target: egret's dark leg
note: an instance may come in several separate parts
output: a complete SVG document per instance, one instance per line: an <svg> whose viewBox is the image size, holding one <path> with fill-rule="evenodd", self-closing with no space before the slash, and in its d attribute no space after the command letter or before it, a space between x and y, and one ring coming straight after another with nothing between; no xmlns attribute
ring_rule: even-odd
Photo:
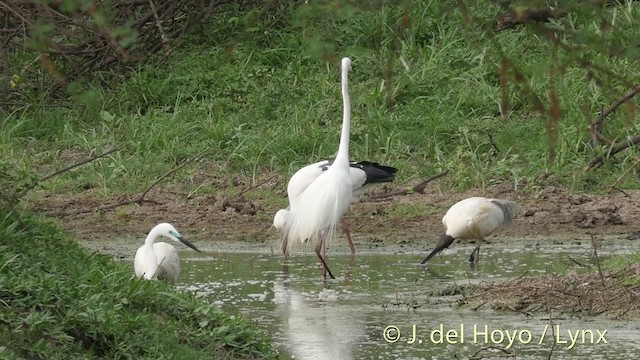
<svg viewBox="0 0 640 360"><path fill-rule="evenodd" d="M331 279L335 279L335 278L330 270L327 265L324 258L321 253L323 250L324 246L324 242L325 240L323 236L322 238L318 243L316 246L316 253L323 267L323 277L326 278L326 274L328 273Z"/></svg>
<svg viewBox="0 0 640 360"><path fill-rule="evenodd" d="M347 238L348 242L351 252L352 255L355 255L355 248L353 244L351 236L349 227L349 223L344 219L342 219L341 223L342 229L345 234Z"/></svg>

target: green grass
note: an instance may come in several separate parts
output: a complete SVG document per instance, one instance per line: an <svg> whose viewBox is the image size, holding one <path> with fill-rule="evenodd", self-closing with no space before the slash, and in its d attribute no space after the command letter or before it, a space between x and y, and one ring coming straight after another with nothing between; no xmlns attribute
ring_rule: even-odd
<svg viewBox="0 0 640 360"><path fill-rule="evenodd" d="M115 146L120 151L42 184L47 192L76 193L92 188L105 197L124 192L138 192L168 170L206 148L205 162L213 177L236 177L254 185L267 171L290 175L305 164L336 154L341 121L341 103L338 63L342 55L354 58L350 82L352 102L351 157L398 166L400 182L414 181L449 168L452 175L433 184L448 189L482 188L506 181L520 190L533 191L548 184L568 187L573 191L601 192L607 189L640 155L637 149L627 149L597 170L582 171L590 159L607 150L607 146L591 147L585 114L593 120L601 109L630 89L623 80L638 83L638 57L632 52L611 54L615 49L632 46L632 32L640 14L638 5L593 9L586 7L571 8L570 15L546 27L563 30L561 40L576 48L570 51L556 46L539 29L522 27L497 33L493 29L500 7L484 0L470 3L467 16L457 5L444 5L436 1L395 4L391 2L357 7L339 1L306 6L280 5L274 16L257 19L232 13L215 19L190 35L180 49L160 66L142 66L127 80L110 86L93 84L74 98L74 105L68 108L46 109L35 103L10 115L1 123L0 158L16 171L44 174ZM633 109L622 107L605 122L605 135L617 141L639 131ZM185 193L235 191L222 182L190 183L199 166L191 166L172 177L174 182L186 185ZM508 83L509 119L503 118L500 78L501 52L509 61ZM555 128L555 141L548 131L551 89L556 91L561 112ZM622 188L638 188L637 173L631 172L618 186ZM614 31L604 32L601 27L602 18L614 23ZM409 23L403 30L402 19L406 4ZM535 110L533 99L540 98L545 108ZM595 71L582 63L588 62L608 71ZM523 80L516 79L515 70L522 72Z"/></svg>
<svg viewBox="0 0 640 360"><path fill-rule="evenodd" d="M130 266L114 262L107 256L87 253L60 231L39 219L12 215L2 210L0 217L0 359L58 359L93 358L128 359L166 359L279 358L264 334L257 332L249 322L224 313L218 308L191 294L179 292L162 282L134 279Z"/></svg>

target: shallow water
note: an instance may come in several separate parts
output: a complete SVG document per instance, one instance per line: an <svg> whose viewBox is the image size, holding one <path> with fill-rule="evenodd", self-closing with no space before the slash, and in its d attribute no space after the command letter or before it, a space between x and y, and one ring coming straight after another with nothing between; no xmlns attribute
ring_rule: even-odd
<svg viewBox="0 0 640 360"><path fill-rule="evenodd" d="M460 246L436 257L426 266L418 265L425 254L358 254L354 260L348 255L328 255L329 264L337 279L323 283L314 254L295 254L284 264L280 255L241 253L211 253L201 256L192 252L181 252L183 272L178 287L202 294L226 310L238 311L267 331L280 351L300 359L417 359L428 358L439 359L468 358L474 355L497 356L507 353L490 347L505 349L520 359L545 359L554 342L553 358L584 359L634 358L640 351L640 324L632 321L611 321L600 317L566 318L555 319L552 327L546 314L528 317L523 314L496 312L484 307L476 311L467 307L458 309L452 297L437 297L426 303L429 291L455 284L498 281L519 276L526 272L531 274L559 273L573 271L578 268L568 257L589 265L592 259L588 248L578 246L561 248L552 246L513 251L483 247L478 269L470 270L466 260L472 248ZM602 259L613 253L624 253L626 249L617 248L611 251L602 250ZM577 339L573 345L570 335L578 333Z"/></svg>

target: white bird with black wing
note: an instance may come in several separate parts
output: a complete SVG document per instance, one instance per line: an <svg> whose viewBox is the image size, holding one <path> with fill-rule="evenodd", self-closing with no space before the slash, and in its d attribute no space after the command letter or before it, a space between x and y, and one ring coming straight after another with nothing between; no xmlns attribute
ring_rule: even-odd
<svg viewBox="0 0 640 360"><path fill-rule="evenodd" d="M447 212L442 220L445 227L445 234L441 236L432 252L421 262L423 264L452 244L457 239L476 239L476 246L470 256L469 261L473 263L478 263L480 246L482 241L486 242L485 238L491 234L503 225L512 225L513 219L520 210L520 206L516 203L508 200L492 199L481 197L472 197L463 200L453 205Z"/></svg>
<svg viewBox="0 0 640 360"><path fill-rule="evenodd" d="M145 240L144 245L139 248L136 253L134 263L134 268L135 274L138 278L142 277L148 280L157 279L162 280L166 280L172 283L176 281L180 273L180 261L176 249L170 244L163 242L155 242L159 239L164 236L174 241L183 243L195 251L200 252L198 248L180 234L171 224L165 223L160 223L151 230Z"/></svg>
<svg viewBox="0 0 640 360"><path fill-rule="evenodd" d="M325 243L332 235L334 230L351 203L353 196L353 184L351 179L349 161L350 109L350 102L348 90L348 73L351 69L351 59L343 58L341 64L341 74L343 105L343 120L339 148L333 164L308 185L291 205L290 209L282 230L283 252L287 255L293 245L311 240L316 242L316 253L323 267L323 275L328 274L331 278L335 278L328 267L325 258Z"/></svg>
<svg viewBox="0 0 640 360"><path fill-rule="evenodd" d="M352 162L348 165L350 165L349 171L352 183L352 189L353 193L352 202L357 201L370 185L381 183L390 182L394 180L397 169L389 166L381 165L377 163L366 161ZM307 188L311 183L330 168L334 161L324 160L306 166L296 172L289 181L287 191L290 206L298 202L298 198ZM273 226L281 232L289 216L289 209L280 209L274 217ZM342 219L341 224L347 238L352 254L355 254L355 248L352 241L349 226L345 219Z"/></svg>

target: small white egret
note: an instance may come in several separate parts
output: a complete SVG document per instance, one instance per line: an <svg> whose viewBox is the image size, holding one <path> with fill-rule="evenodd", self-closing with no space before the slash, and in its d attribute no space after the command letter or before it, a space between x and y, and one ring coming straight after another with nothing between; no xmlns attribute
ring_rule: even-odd
<svg viewBox="0 0 640 360"><path fill-rule="evenodd" d="M291 206L289 213L285 220L284 228L282 232L283 251L286 255L295 243L316 240L316 253L323 267L323 275L329 274L331 278L335 278L326 264L325 241L332 236L334 230L351 203L353 195L353 186L349 169L350 102L348 90L348 73L351 69L351 59L343 58L341 64L341 76L343 103L343 121L339 146L336 157L332 165L309 184Z"/></svg>
<svg viewBox="0 0 640 360"><path fill-rule="evenodd" d="M502 225L512 225L513 219L517 214L520 209L519 205L512 201L496 199L490 199L482 197L472 197L460 201L452 206L447 212L442 220L445 227L445 234L441 236L432 252L421 262L423 264L449 246L457 239L476 239L476 246L468 260L473 263L478 263L480 246L482 241L487 242L484 238L490 235Z"/></svg>
<svg viewBox="0 0 640 360"><path fill-rule="evenodd" d="M163 242L156 242L159 238L163 236L186 245L199 253L200 250L180 234L171 224L165 223L160 223L151 230L145 240L144 245L139 248L136 253L134 263L134 268L135 274L138 278L143 277L148 280L156 279L165 280L174 283L177 279L180 273L180 261L176 249L170 244Z"/></svg>
<svg viewBox="0 0 640 360"><path fill-rule="evenodd" d="M352 189L353 193L352 202L357 201L360 196L364 194L369 185L393 181L395 178L396 168L367 161L361 161L357 162L351 161L349 171L352 183ZM290 206L298 201L299 197L313 181L330 168L334 160L324 160L306 166L296 172L291 178L288 183L287 190ZM273 225L277 230L282 231L289 215L289 210L285 209L281 209L275 214ZM355 248L352 241L349 226L345 219L342 219L341 224L343 230L347 238L351 251L351 255L355 254ZM289 255L285 253L285 257Z"/></svg>

